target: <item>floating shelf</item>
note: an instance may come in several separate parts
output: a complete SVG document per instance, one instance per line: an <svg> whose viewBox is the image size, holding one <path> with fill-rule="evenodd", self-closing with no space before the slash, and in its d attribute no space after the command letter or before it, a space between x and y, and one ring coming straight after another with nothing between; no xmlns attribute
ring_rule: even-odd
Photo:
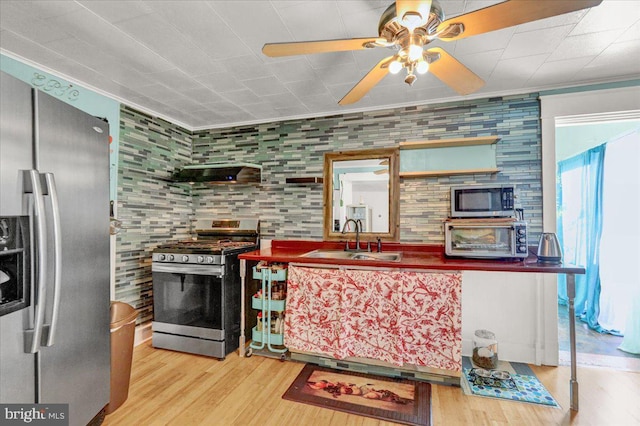
<svg viewBox="0 0 640 426"><path fill-rule="evenodd" d="M481 173L496 173L500 171L496 166L495 145L501 138L490 136L492 137L480 137L449 139L426 141L409 141L400 143L400 169L399 176L405 178L474 174Z"/></svg>
<svg viewBox="0 0 640 426"><path fill-rule="evenodd" d="M295 178L286 178L286 183L289 184L322 184L323 182L323 178L321 177L299 177Z"/></svg>
<svg viewBox="0 0 640 426"><path fill-rule="evenodd" d="M413 149L455 147L483 145L491 145L497 143L501 138L491 136L493 137L483 137L461 138L439 140L421 141L411 141L399 142L400 149Z"/></svg>
<svg viewBox="0 0 640 426"><path fill-rule="evenodd" d="M402 178L408 178L429 177L434 176L457 175L463 175L485 173L491 174L492 173L498 173L500 170L497 168L485 168L481 169L475 169L453 170L443 170L427 171L405 172L400 172L399 175Z"/></svg>

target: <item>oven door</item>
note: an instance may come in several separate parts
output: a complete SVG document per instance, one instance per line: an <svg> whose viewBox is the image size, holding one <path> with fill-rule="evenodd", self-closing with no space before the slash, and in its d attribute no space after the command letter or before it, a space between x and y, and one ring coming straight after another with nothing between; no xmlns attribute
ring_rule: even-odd
<svg viewBox="0 0 640 426"><path fill-rule="evenodd" d="M154 262L152 266L154 306L154 320L152 326L154 333L158 332L196 338L220 341L224 340L224 315L223 310L224 290L222 276L223 278L224 265L190 265L158 263Z"/></svg>
<svg viewBox="0 0 640 426"><path fill-rule="evenodd" d="M511 258L515 256L515 230L513 226L464 225L445 224L445 254L451 256L455 256L477 258Z"/></svg>

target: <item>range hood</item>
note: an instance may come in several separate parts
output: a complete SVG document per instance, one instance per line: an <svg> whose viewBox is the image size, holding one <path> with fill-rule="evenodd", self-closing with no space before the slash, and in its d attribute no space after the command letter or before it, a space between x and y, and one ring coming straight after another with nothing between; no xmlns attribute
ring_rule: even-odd
<svg viewBox="0 0 640 426"><path fill-rule="evenodd" d="M262 166L248 163L225 163L223 164L203 164L189 165L177 170L172 176L172 180L178 182L201 183L219 184L232 183L261 183L261 174Z"/></svg>

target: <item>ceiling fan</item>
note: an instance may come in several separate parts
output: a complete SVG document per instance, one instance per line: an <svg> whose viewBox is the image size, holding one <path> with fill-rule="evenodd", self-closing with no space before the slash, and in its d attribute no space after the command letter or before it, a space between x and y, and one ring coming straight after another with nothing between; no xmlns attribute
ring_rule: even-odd
<svg viewBox="0 0 640 426"><path fill-rule="evenodd" d="M404 68L408 74L404 81L410 85L417 79L416 73L423 74L429 71L462 96L477 91L484 85L484 81L443 49L438 47L426 48L433 40L452 41L541 19L596 6L603 0L510 0L446 20L438 0L398 0L387 8L380 18L378 29L379 37L265 44L262 50L265 55L273 57L366 49L380 47L386 47L395 50L394 54L381 60L339 101L340 106L355 103L390 72L394 75Z"/></svg>

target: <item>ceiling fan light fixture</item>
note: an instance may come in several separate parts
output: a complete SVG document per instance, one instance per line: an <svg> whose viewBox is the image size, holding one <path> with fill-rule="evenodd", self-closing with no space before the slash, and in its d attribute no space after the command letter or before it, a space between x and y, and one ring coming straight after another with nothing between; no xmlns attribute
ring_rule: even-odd
<svg viewBox="0 0 640 426"><path fill-rule="evenodd" d="M403 68L403 64L399 61L397 60L393 60L389 65L389 72L392 74L396 74Z"/></svg>
<svg viewBox="0 0 640 426"><path fill-rule="evenodd" d="M416 28L422 25L426 22L420 13L416 11L408 11L402 16L401 20L401 25L408 29L410 33Z"/></svg>
<svg viewBox="0 0 640 426"><path fill-rule="evenodd" d="M416 65L416 72L420 74L424 74L428 72L429 68L429 65L427 61L423 60L419 60Z"/></svg>
<svg viewBox="0 0 640 426"><path fill-rule="evenodd" d="M416 61L423 57L423 48L424 47L413 44L412 43L409 47L408 52L408 57L410 61Z"/></svg>
<svg viewBox="0 0 640 426"><path fill-rule="evenodd" d="M502 29L597 6L604 0L570 0L536 2L515 0L499 1L493 5L446 20L438 0L396 0L381 15L378 26L378 37L265 44L262 51L266 55L272 57L358 50L376 47L390 47L397 53L379 61L338 103L345 106L358 101L389 73L397 73L404 68L408 71L405 82L411 85L417 78L416 73L421 74L428 71L461 95L467 95L480 89L485 83L481 78L440 47L423 48L435 40L453 41Z"/></svg>
<svg viewBox="0 0 640 426"><path fill-rule="evenodd" d="M415 82L417 78L414 74L411 73L407 75L404 81L410 86L412 86L414 82Z"/></svg>

